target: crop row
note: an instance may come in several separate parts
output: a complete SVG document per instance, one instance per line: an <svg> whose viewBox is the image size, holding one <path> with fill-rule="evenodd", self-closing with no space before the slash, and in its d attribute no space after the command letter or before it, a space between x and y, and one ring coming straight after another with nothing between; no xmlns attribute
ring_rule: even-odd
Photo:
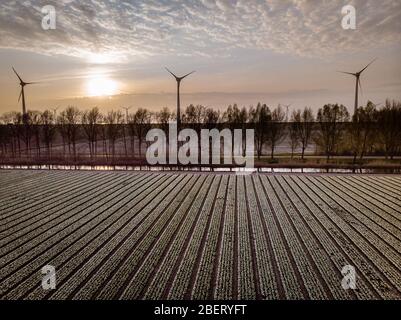
<svg viewBox="0 0 401 320"><path fill-rule="evenodd" d="M51 244L51 237L59 239L61 235L69 230L73 231L78 226L92 217L87 213L97 214L94 210L102 204L112 200L114 196L118 194L122 187L119 180L113 180L112 182L94 187L76 202L72 202L66 206L61 206L51 207L47 214L50 214L31 226L26 234L23 229L10 235L8 239L2 239L0 242L3 247L3 253L9 252L0 259L0 266L4 265L3 261L10 261L11 257L18 258L22 254L26 252L33 253L42 243ZM108 196L102 197L104 192ZM21 237L16 238L17 234Z"/></svg>
<svg viewBox="0 0 401 320"><path fill-rule="evenodd" d="M40 268L41 263L43 263L43 254L46 253L46 259L52 259L52 254L56 255L64 253L63 251L68 249L70 245L77 241L82 236L87 234L92 228L103 224L105 219L109 217L113 211L113 205L122 205L118 202L123 199L124 195L123 193L120 198L118 197L111 201L107 201L110 197L110 195L105 197L97 202L98 207L90 207L86 209L87 213L85 217L73 232L67 229L61 233L55 234L45 242L32 250L28 251L21 259L14 260L9 266L9 269L21 268L6 278L6 283L12 281L19 281L33 269ZM102 204L106 204L103 208L99 209Z"/></svg>
<svg viewBox="0 0 401 320"><path fill-rule="evenodd" d="M152 173L134 172L0 171L0 205L5 208L0 217L0 299L378 299L399 299L401 290L401 217L398 210L401 203L401 180L398 176L274 175L256 174L247 176L223 174ZM48 263L56 267L57 289L53 291L42 290L40 279L40 269ZM341 285L342 277L341 270L346 265L354 266L357 273L357 290L344 290ZM13 194L19 187L25 193L20 195Z"/></svg>
<svg viewBox="0 0 401 320"><path fill-rule="evenodd" d="M194 281L197 273L199 262L201 258L202 250L205 243L205 239L207 235L207 229L210 224L211 217L216 195L222 180L220 176L215 176L213 180L199 216L197 224L187 246L181 262L178 268L167 296L170 299L180 299L189 298L191 294Z"/></svg>
<svg viewBox="0 0 401 320"><path fill-rule="evenodd" d="M249 212L250 223L252 226L251 242L252 240L255 253L254 268L258 276L258 284L260 297L264 299L279 299L279 290L276 282L273 261L274 258L271 252L267 236L268 231L264 226L259 209L259 207L254 188L253 179L248 176L245 179L245 186Z"/></svg>
<svg viewBox="0 0 401 320"><path fill-rule="evenodd" d="M167 256L167 252L169 248L175 248L175 254L178 254L179 250L182 246L188 231L192 226L193 221L196 216L196 211L190 211L195 200L205 180L205 176L201 176L195 181L190 181L189 184L192 184L190 191L184 195L185 199L176 199L163 215L168 225L161 224L162 218L152 229L149 235L138 245L136 250L134 250L126 263L132 266L136 266L130 281L121 296L124 299L137 299L142 297L152 279L152 274L147 270L154 270L160 274L165 274L168 278L170 268L163 264L161 269L157 271L161 261L164 257L168 261L174 262L174 256ZM173 245L176 241L178 245Z"/></svg>
<svg viewBox="0 0 401 320"><path fill-rule="evenodd" d="M221 245L220 249L214 296L215 299L233 299L237 296L233 293L234 288L234 261L236 257L235 243L236 233L235 229L236 225L236 199L235 195L236 185L236 181L235 177L231 176L228 183L223 226L222 233Z"/></svg>
<svg viewBox="0 0 401 320"><path fill-rule="evenodd" d="M168 203L172 201L180 188L184 187L190 177L180 177L178 176L167 186L149 194L138 204L141 209L139 214L126 225L108 241L102 245L98 245L98 250L87 259L73 269L74 273L61 286L64 290L59 290L50 297L53 299L61 299L76 296L76 298L85 297L92 297L99 289L108 287L107 283L112 279L111 284L116 287L119 281L124 281L125 278L129 276L129 272L121 272L122 263L126 257L130 253L135 242L144 237L143 233L153 225L155 220L160 217L161 207L166 207Z"/></svg>
<svg viewBox="0 0 401 320"><path fill-rule="evenodd" d="M319 276L315 266L312 262L308 254L306 246L298 236L287 216L286 209L289 209L289 207L286 208L280 204L280 197L276 194L274 181L272 176L268 178L264 177L264 185L273 207L275 214L280 225L285 239L289 245L289 248L293 255L296 264L304 283L309 296L312 299L322 299L327 298L326 294L321 282L319 280Z"/></svg>
<svg viewBox="0 0 401 320"><path fill-rule="evenodd" d="M196 275L194 284L191 293L191 298L198 299L210 299L212 287L211 286L213 267L218 260L217 254L218 252L218 246L217 246L219 235L220 225L224 210L224 206L226 191L228 180L228 176L223 176L217 193L215 197L214 207L211 213L211 221L210 219L209 227L206 232L206 236L201 253L199 264Z"/></svg>
<svg viewBox="0 0 401 320"><path fill-rule="evenodd" d="M348 190L347 195L355 199L354 203L358 203L364 207L363 211L370 212L376 213L370 216L371 220L375 221L376 223L389 231L397 237L401 237L401 222L398 218L399 214L399 210L391 207L391 202L381 199L380 201L376 199L376 193L370 191L362 188L351 181L340 180L333 176L332 180L327 181L337 188L344 190Z"/></svg>
<svg viewBox="0 0 401 320"><path fill-rule="evenodd" d="M83 179L92 176L85 173L80 176L70 175L72 176L56 175L44 175L45 179L41 179L25 189L25 190L18 186L15 190L10 190L10 194L6 195L2 195L2 208L3 208L0 221L2 226L4 225L4 219L11 217L14 219L17 217L17 213L23 211L18 209L25 207L28 205L32 207L44 203L44 200L49 201L52 195L56 196L63 193L56 194L62 189L67 189L71 186L75 186L77 181L84 181ZM42 197L45 193L46 198Z"/></svg>
<svg viewBox="0 0 401 320"><path fill-rule="evenodd" d="M396 265L401 265L401 256L395 252L401 250L401 242L393 235L399 235L400 230L388 223L378 215L379 210L373 206L369 207L364 206L360 201L359 198L350 192L346 194L343 193L338 185L333 181L328 182L322 179L317 182L321 185L321 189L328 192L332 198L336 200L339 205L346 209L349 221L353 221L356 228L359 228L372 242L377 243L379 251L389 254L388 258Z"/></svg>
<svg viewBox="0 0 401 320"><path fill-rule="evenodd" d="M370 181L372 180L365 179L363 180L357 179L353 177L349 177L348 180L342 178L342 181L347 182L356 187L364 191L369 190L369 196L371 196L375 199L384 204L396 210L398 210L401 205L401 197L399 196L397 197L395 193L392 193L392 190L387 189L386 187L382 185L379 187L375 184Z"/></svg>
<svg viewBox="0 0 401 320"><path fill-rule="evenodd" d="M78 180L74 189L66 195L62 196L57 199L48 200L45 204L40 204L37 206L33 206L27 205L16 214L14 220L7 223L8 230L2 232L1 245L4 245L14 239L20 237L41 226L45 226L49 223L56 223L59 221L53 221L60 217L62 209L66 210L66 207L70 207L76 205L81 199L86 198L91 195L98 195L94 193L101 188L105 188L110 187L110 181L114 181L114 179L106 179L109 177L102 177L101 179L91 180ZM85 191L89 188L89 192Z"/></svg>
<svg viewBox="0 0 401 320"><path fill-rule="evenodd" d="M149 198L153 197L157 200L157 195L161 193L163 187L167 187L172 181L174 177L160 177L160 184L155 185L153 179L142 186L135 193L132 198L128 196L128 202L124 203L122 208L113 208L116 212L118 217L103 233L101 225L95 226L96 228L88 234L84 234L80 241L69 248L69 250L64 251L60 258L60 266L58 271L59 285L62 285L71 278L91 259L97 255L97 257L104 254L105 248L110 241L112 243L122 239L137 226L138 226L146 215L143 210L149 202ZM40 298L45 296L45 292L36 288L29 297L36 298ZM74 254L72 259L68 258L69 251L73 250ZM59 262L57 256L55 263ZM83 248L80 244L84 244ZM111 250L108 254L112 254ZM66 294L71 294L68 291Z"/></svg>
<svg viewBox="0 0 401 320"><path fill-rule="evenodd" d="M354 265L367 264L359 252L345 236L339 228L329 219L328 215L332 216L336 213L329 211L332 210L312 192L298 181L294 181L293 178L287 176L279 179L283 186L287 183L287 189L288 195L296 206L302 213L303 219L313 233L321 244L337 270L333 270L333 277L337 276L340 277L340 272L345 265ZM361 290L356 291L355 294L362 299L371 299L376 297L372 292L364 279L360 278L358 282L358 286ZM338 282L333 284L332 290L337 290L340 286L340 281L338 277ZM334 297L342 294L337 292L332 294ZM344 246L344 242L350 245Z"/></svg>
<svg viewBox="0 0 401 320"><path fill-rule="evenodd" d="M284 294L288 299L301 299L305 298L305 292L301 277L297 268L294 262L294 259L289 249L289 246L282 234L277 218L273 210L273 205L266 195L266 190L264 186L265 182L265 177L254 177L255 188L259 202L264 222L268 231L268 236L274 256L273 263L277 263L277 281L282 283Z"/></svg>
<svg viewBox="0 0 401 320"><path fill-rule="evenodd" d="M143 296L146 299L160 299L165 298L168 290L168 286L171 282L177 267L181 262L184 253L189 240L196 227L200 215L200 211L205 200L212 180L212 176L207 176L206 179L202 179L202 185L199 192L198 190L198 195L193 198L193 203L188 212L184 222L182 224L180 230L176 232L176 236L172 242L171 240L171 245L166 248L168 251L163 254L162 262L159 258L158 267L153 274L153 278L147 288L147 290ZM181 206L179 210L183 210L184 206Z"/></svg>
<svg viewBox="0 0 401 320"><path fill-rule="evenodd" d="M375 248L375 243L377 239L370 237L365 227L360 223L355 222L347 211L338 204L330 195L333 196L333 192L325 192L321 185L313 183L307 177L297 177L299 179L328 205L331 213L330 216L335 222L335 224L341 226L341 228L350 238L352 242L356 244L357 248L361 250L375 265L379 271L372 274L372 280L376 281L378 286L385 286L385 281L381 278L383 273L389 281L398 286L397 282L399 282L399 273L388 260L383 257L380 251ZM384 294L391 295L391 292L387 292L383 289L380 293ZM342 202L342 198L336 196L336 200ZM349 246L348 242L344 241L343 246ZM342 197L346 197L343 193Z"/></svg>
<svg viewBox="0 0 401 320"><path fill-rule="evenodd" d="M94 249L99 249L103 239L107 239L111 236L113 232L117 232L125 223L134 217L128 212L124 213L120 212L126 208L128 203L133 205L152 190L152 184L156 178L160 178L161 183L168 177L147 177L146 181L137 182L135 187L132 191L132 195L127 197L128 202L124 203L122 207L118 203L103 212L99 212L99 219L93 220L78 231L63 240L62 247L54 246L47 251L47 258L57 269L59 283L62 282L64 276L67 269L65 265L71 266L80 262ZM38 256L34 261L19 270L11 278L19 279L30 276L17 290L13 290L9 295L18 297L18 289L22 293L31 290L36 283L34 273L43 263L43 256ZM108 212L113 212L108 215Z"/></svg>

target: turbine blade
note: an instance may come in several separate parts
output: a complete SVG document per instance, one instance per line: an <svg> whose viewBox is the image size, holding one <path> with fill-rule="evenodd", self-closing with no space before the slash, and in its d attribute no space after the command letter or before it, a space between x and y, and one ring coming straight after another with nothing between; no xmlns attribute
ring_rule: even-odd
<svg viewBox="0 0 401 320"><path fill-rule="evenodd" d="M22 89L21 91L18 99L18 103L20 101L22 94Z"/></svg>
<svg viewBox="0 0 401 320"><path fill-rule="evenodd" d="M171 75L177 79L178 79L178 77L166 67L165 68Z"/></svg>
<svg viewBox="0 0 401 320"><path fill-rule="evenodd" d="M14 68L13 66L12 68L14 72L21 82L23 82L23 81L19 75Z"/></svg>
<svg viewBox="0 0 401 320"><path fill-rule="evenodd" d="M373 62L377 60L377 58L374 59L364 68L359 72L360 74L370 66Z"/></svg>
<svg viewBox="0 0 401 320"><path fill-rule="evenodd" d="M337 72L345 74L347 74L355 76L357 75L354 73L347 72L341 71L337 71Z"/></svg>
<svg viewBox="0 0 401 320"><path fill-rule="evenodd" d="M194 71L191 72L181 77L181 79L183 79L192 74L196 72Z"/></svg>
<svg viewBox="0 0 401 320"><path fill-rule="evenodd" d="M358 83L360 90L362 96L363 94L361 83L360 78L358 78Z"/></svg>

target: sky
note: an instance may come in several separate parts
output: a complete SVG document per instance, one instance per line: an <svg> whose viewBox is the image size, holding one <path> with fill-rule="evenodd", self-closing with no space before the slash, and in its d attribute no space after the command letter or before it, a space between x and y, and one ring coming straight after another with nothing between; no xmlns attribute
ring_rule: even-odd
<svg viewBox="0 0 401 320"><path fill-rule="evenodd" d="M100 0L79 1L73 0L29 0L23 1L0 0L0 113L22 109L18 99L20 91L18 80L11 68L13 65L25 82L39 82L26 87L27 110L42 110L73 105L83 110L98 105L104 112L121 107L145 107L155 111L163 107L176 108L176 83L165 67L180 75L196 71L181 83L181 105L199 104L220 109L234 103L247 106L261 102L273 107L280 103L284 105L291 104L291 109L309 106L315 110L327 103L341 103L353 109L355 78L337 71L357 72L374 59L378 58L361 76L360 105L370 100L378 104L384 102L386 98L401 100L401 1L397 0L197 0L156 0L136 1ZM356 10L356 29L343 30L341 22L344 16L341 11L344 5L353 5ZM53 5L56 11L56 29L46 30L42 29L42 19L47 15L41 11L45 5Z"/></svg>

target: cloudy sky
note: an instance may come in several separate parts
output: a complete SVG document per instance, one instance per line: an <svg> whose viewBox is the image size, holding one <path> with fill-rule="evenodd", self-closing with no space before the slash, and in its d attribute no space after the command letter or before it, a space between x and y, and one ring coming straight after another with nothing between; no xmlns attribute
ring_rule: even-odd
<svg viewBox="0 0 401 320"><path fill-rule="evenodd" d="M183 105L191 103L221 108L230 104L251 105L260 101L273 106L279 103L300 107L308 105L316 109L326 103L340 102L352 109L355 83L352 77L336 72L340 70L355 72L361 69L374 58L379 57L362 75L362 93L359 100L364 103L369 99L378 104L388 98L401 100L401 1L397 0L329 0L157 0L135 1L100 0L83 1L71 0L21 0L17 1L1 0L0 8L0 112L20 110L18 81L11 69L13 65L25 81L37 81L41 83L26 87L27 108L40 110L72 104L83 109L97 105L105 110L122 106L146 107L156 109L166 106L173 108L175 104L175 80L164 70L165 65L180 75L196 69L196 73L184 80L182 87ZM42 30L42 7L50 4L56 8L56 30ZM344 30L341 25L343 6L349 4L356 8L356 30Z"/></svg>

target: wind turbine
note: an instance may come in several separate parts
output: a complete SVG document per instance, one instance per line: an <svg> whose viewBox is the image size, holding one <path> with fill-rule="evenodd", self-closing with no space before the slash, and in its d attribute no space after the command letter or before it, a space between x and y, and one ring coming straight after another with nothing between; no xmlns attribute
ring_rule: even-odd
<svg viewBox="0 0 401 320"><path fill-rule="evenodd" d="M128 112L130 108L131 110L132 106L128 107L119 107L125 110L126 112L126 124L128 124L128 116L129 116Z"/></svg>
<svg viewBox="0 0 401 320"><path fill-rule="evenodd" d="M50 109L53 111L54 116L54 120L56 120L57 110L60 108L58 107Z"/></svg>
<svg viewBox="0 0 401 320"><path fill-rule="evenodd" d="M375 102L371 101L374 106L377 107L383 104L382 102L378 103L373 103Z"/></svg>
<svg viewBox="0 0 401 320"><path fill-rule="evenodd" d="M25 123L26 117L26 110L25 99L25 95L24 88L26 85L35 84L35 82L24 82L22 79L13 67L12 68L13 70L16 75L20 81L21 91L19 96L18 103L21 99L22 96L22 110L23 120Z"/></svg>
<svg viewBox="0 0 401 320"><path fill-rule="evenodd" d="M354 73L349 72L339 71L339 72L350 75L355 76L356 80L355 95L354 114L355 114L358 107L358 87L362 90L361 82L360 81L360 77L363 71L365 71L377 58L371 61L371 62L358 72Z"/></svg>
<svg viewBox="0 0 401 320"><path fill-rule="evenodd" d="M167 68L164 68L176 79L177 83L177 116L176 114L177 120L177 128L181 127L180 126L180 84L183 79L190 75L194 73L196 71L193 71L181 77L176 76L176 75Z"/></svg>
<svg viewBox="0 0 401 320"><path fill-rule="evenodd" d="M293 104L288 104L290 105L282 105L286 108L286 112L285 121L288 122L289 111L289 107Z"/></svg>

